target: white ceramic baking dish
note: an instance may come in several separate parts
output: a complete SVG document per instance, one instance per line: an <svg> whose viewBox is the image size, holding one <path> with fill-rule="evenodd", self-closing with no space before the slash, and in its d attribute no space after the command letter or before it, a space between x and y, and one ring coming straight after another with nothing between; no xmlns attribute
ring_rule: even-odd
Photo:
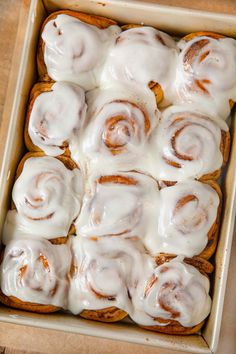
<svg viewBox="0 0 236 354"><path fill-rule="evenodd" d="M40 27L47 13L61 9L71 9L110 17L124 23L144 23L176 35L205 30L213 31L232 36L236 36L236 16L226 15L157 5L154 0L147 1L123 0L105 0L101 1L91 0L35 0L29 1L22 1L22 6L15 49L6 101L1 125L0 140L4 147L0 159L1 168L0 173L0 227L1 229L11 198L11 190L16 167L24 151L23 136L23 127L28 96L31 86L37 79L36 60L37 43ZM46 315L33 314L0 306L0 321L28 325L120 340L195 353L214 353L218 343L228 268L235 216L236 202L236 153L232 154L236 149L236 123L231 126L232 142L232 147L230 159L223 181L224 201L224 208L219 242L215 260L215 270L212 288L213 303L211 313L201 335L181 336L175 336L153 333L142 329L128 321L115 324L106 324L89 321L67 314L61 313Z"/></svg>

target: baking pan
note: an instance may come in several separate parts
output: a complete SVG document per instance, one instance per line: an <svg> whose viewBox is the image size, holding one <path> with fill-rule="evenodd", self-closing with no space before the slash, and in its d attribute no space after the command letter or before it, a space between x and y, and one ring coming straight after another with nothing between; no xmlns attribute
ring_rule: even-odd
<svg viewBox="0 0 236 354"><path fill-rule="evenodd" d="M11 72L1 125L0 140L4 148L0 157L0 209L0 232L2 229L4 220L10 204L12 186L17 165L24 152L23 133L26 106L30 89L37 79L36 60L37 41L41 24L48 13L61 9L70 9L110 17L123 23L142 23L156 27L171 34L179 35L197 31L213 31L232 36L236 36L236 16L221 14L157 5L154 0L139 1L131 0L105 0L101 1L91 0L43 0L23 0L22 4L17 36ZM236 149L236 126L235 122L231 125L232 145L230 159L224 175L222 186L224 194L224 204L220 236L215 259L215 271L212 284L212 292L213 300L211 313L200 335L182 336L176 336L153 333L140 328L128 320L114 324L107 324L88 321L69 314L61 313L46 315L33 314L0 306L0 321L65 331L100 337L126 341L194 353L215 353L218 343L231 246L234 226L236 206L236 153L232 154Z"/></svg>

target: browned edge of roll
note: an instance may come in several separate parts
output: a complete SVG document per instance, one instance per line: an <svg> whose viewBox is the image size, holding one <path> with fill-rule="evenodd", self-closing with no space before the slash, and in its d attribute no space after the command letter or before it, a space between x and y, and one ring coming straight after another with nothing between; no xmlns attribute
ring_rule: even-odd
<svg viewBox="0 0 236 354"><path fill-rule="evenodd" d="M95 310L83 310L80 314L81 317L87 319L95 321L110 323L120 321L129 315L124 311L120 309L113 306L112 307L108 307L103 309Z"/></svg>
<svg viewBox="0 0 236 354"><path fill-rule="evenodd" d="M21 300L16 297L12 296L9 296L5 295L0 289L0 302L9 307L26 311L38 313L51 313L59 311L62 308L52 305L44 305L35 303L27 302Z"/></svg>

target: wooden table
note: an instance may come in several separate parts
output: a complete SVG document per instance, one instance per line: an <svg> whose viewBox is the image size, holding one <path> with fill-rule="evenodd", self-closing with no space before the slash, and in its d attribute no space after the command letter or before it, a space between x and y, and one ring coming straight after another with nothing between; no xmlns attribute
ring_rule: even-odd
<svg viewBox="0 0 236 354"><path fill-rule="evenodd" d="M41 329L33 328L5 323L0 323L0 353L13 354L26 352L57 353L81 353L92 354L96 353L107 354L111 353L124 354L134 353L139 354L174 354L174 351L165 350L122 342L118 342L80 335ZM0 106L0 123L3 108L13 50L14 48L19 11L21 0L0 0ZM217 354L236 354L236 303L235 299L236 289L236 229L233 244L224 309L222 327L219 346ZM215 11L228 13L236 15L236 0L191 0L191 3L187 0L157 0L157 3L179 6L185 6L197 9L205 9L209 11Z"/></svg>

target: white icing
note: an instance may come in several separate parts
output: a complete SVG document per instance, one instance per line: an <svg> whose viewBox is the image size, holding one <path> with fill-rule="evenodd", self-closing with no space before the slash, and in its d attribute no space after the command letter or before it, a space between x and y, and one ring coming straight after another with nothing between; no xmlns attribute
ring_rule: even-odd
<svg viewBox="0 0 236 354"><path fill-rule="evenodd" d="M195 103L201 106L201 111L214 114L218 112L224 120L230 113L229 99L236 100L236 41L231 38L226 38L214 39L207 36L199 36L187 42L183 40L179 41L179 46L182 51L179 55L176 70L176 75L175 84L177 96L174 101L183 102ZM196 84L196 79L207 91L206 93ZM186 59L186 53L189 58L192 48L195 48L193 57Z"/></svg>
<svg viewBox="0 0 236 354"><path fill-rule="evenodd" d="M54 84L51 92L40 94L34 103L29 126L29 134L33 142L48 154L55 156L63 153L63 143L68 144L72 159L78 163L83 173L78 168L70 172L59 160L49 157L27 159L13 190L13 200L17 209L8 212L4 228L3 243L8 244L0 271L2 291L7 295L13 295L25 301L60 306L76 314L86 309L101 309L114 306L127 312L136 323L143 325L167 325L157 319L175 320L187 327L194 326L206 318L210 311L209 280L195 268L183 262L183 254L190 257L200 253L207 245L207 235L216 218L219 204L219 197L214 189L193 179L216 171L222 167L223 159L220 147L223 132L228 130L227 124L221 118L225 119L229 113L229 99L236 100L236 41L228 38L215 40L204 36L176 44L171 37L151 27L133 28L122 32L118 26L100 29L67 15L60 15L46 24L42 34L44 45L44 58L49 76L59 82ZM159 83L164 90L165 103L180 104L168 108L162 112L161 122L154 94L148 87L149 82ZM47 241L38 241L38 238L51 238L67 235L72 222L76 224L77 236L69 238L68 246L53 246ZM159 252L175 253L182 255L157 268L151 255ZM186 52L202 40L206 42L191 63L185 61ZM104 182L104 178L110 175L121 176L135 180L135 184ZM180 181L176 185L158 191L156 182L151 176L161 181ZM46 273L39 251L46 256L53 270ZM86 90L87 113L83 90L62 80L79 84ZM191 194L191 200L181 207L178 201ZM46 139L38 130L40 123L47 132ZM84 187L82 181L82 174L86 177L85 195L82 201ZM27 269L20 280L21 267L26 265ZM51 297L53 290L59 281L59 290ZM67 295L67 280L69 276L69 292ZM150 176L142 175L134 171L144 172ZM111 120L119 116L117 124ZM172 161L176 166L172 166L166 162ZM110 121L110 130L105 126ZM43 291L38 291L38 282Z"/></svg>
<svg viewBox="0 0 236 354"><path fill-rule="evenodd" d="M111 26L105 29L100 29L95 26L85 23L74 17L61 14L54 19L46 23L42 33L42 38L45 44L44 49L44 59L49 76L56 81L67 81L77 83L87 90L92 89L98 85L101 68L110 47L121 30L118 26Z"/></svg>
<svg viewBox="0 0 236 354"><path fill-rule="evenodd" d="M102 85L107 85L109 86L112 79L125 83L147 86L151 82L159 83L164 91L165 98L169 98L169 93L174 75L178 50L175 41L168 35L151 27L138 27L129 29L123 32L117 37L116 42L109 52L102 77Z"/></svg>
<svg viewBox="0 0 236 354"><path fill-rule="evenodd" d="M222 137L222 131L228 131L228 125L216 116L206 115L200 112L198 108L192 105L172 106L162 112L161 119L158 125L159 112L155 107L155 101L149 91L145 90L145 94L131 96L127 90L128 101L140 106L141 110L127 102L123 102L124 93L121 89L117 91L107 90L102 91L98 90L87 95L89 108L87 121L88 125L76 144L72 148L72 158L79 163L88 174L106 174L134 170L151 175L158 180L179 181L191 178L199 178L205 174L212 173L221 168L223 161L223 157L220 148ZM123 121L119 121L114 125L110 124L110 131L105 124L113 116L123 116L127 118ZM145 135L144 126L144 117L143 112L148 112L147 116L150 121L150 129ZM107 132L110 132L110 142L120 143L121 148L115 149L106 143ZM138 128L134 131L132 122L134 118ZM172 166L167 160L178 166ZM178 154L176 156L173 143ZM116 94L117 99L113 100Z"/></svg>
<svg viewBox="0 0 236 354"><path fill-rule="evenodd" d="M114 306L127 312L136 323L143 325L167 325L157 321L156 316L163 319L176 320L184 326L189 327L198 324L209 314L211 302L209 295L209 280L193 267L183 263L183 257L178 257L168 263L157 267L154 258L147 254L142 244L138 238L106 237L93 239L71 236L67 245L52 245L49 241L43 240L24 239L11 241L6 247L2 264L0 268L1 288L4 294L8 296L14 296L26 302L55 305L69 310L76 315L85 309L96 310ZM173 310L166 309L167 305Z"/></svg>
<svg viewBox="0 0 236 354"><path fill-rule="evenodd" d="M150 167L150 171L158 180L179 181L189 178L199 178L205 174L214 172L221 168L223 160L222 154L220 150L221 137L221 130L228 131L227 124L222 120L220 120L215 117L207 116L199 112L197 108L193 106L171 106L162 113L162 118L153 138L153 144L152 151L154 155L153 162ZM168 164L166 160L178 165L177 167Z"/></svg>
<svg viewBox="0 0 236 354"><path fill-rule="evenodd" d="M143 277L131 294L134 311L130 316L136 323L147 326L158 325L164 326L165 324L159 322L158 319L175 320L185 327L195 326L206 318L210 311L211 305L211 300L209 294L209 279L192 266L184 263L182 260L183 257L178 257L154 269L149 276L149 280L145 277Z"/></svg>
<svg viewBox="0 0 236 354"><path fill-rule="evenodd" d="M159 194L157 182L148 176L137 173L118 174L120 178L126 179L121 182L117 177L114 181L91 181L90 186L83 200L83 204L80 215L75 223L77 234L84 236L102 236L113 235L119 237L119 235L131 236L137 236L143 239L152 237L156 232L156 214L159 207ZM111 176L104 176L109 178Z"/></svg>
<svg viewBox="0 0 236 354"><path fill-rule="evenodd" d="M78 133L84 122L87 106L85 102L85 97L83 89L76 85L63 82L58 82L52 85L51 91L42 93L35 99L30 116L28 131L30 137L33 143L44 151L47 155L56 156L63 154L65 149L64 145L69 145L69 149L73 141L78 139Z"/></svg>
<svg viewBox="0 0 236 354"><path fill-rule="evenodd" d="M98 171L102 174L115 171L138 170L144 166L149 155L148 144L151 134L157 125L160 116L153 93L147 89L138 89L134 91L119 85L115 85L113 89L99 90L91 91L86 95L89 109L87 119L88 125L78 141L79 145L72 146L72 158L82 166L87 165L90 171ZM112 117L123 117L115 124L111 124ZM148 121L149 126L145 129L145 120ZM108 136L111 146L106 142ZM110 129L106 128L109 124ZM115 145L120 147L114 148Z"/></svg>
<svg viewBox="0 0 236 354"><path fill-rule="evenodd" d="M27 238L25 239L11 241L7 246L4 253L4 257L0 268L1 290L6 296L14 296L23 301L41 304L45 304L61 307L67 307L68 278L67 277L71 262L71 255L69 249L66 245L52 245L48 240L36 240Z"/></svg>
<svg viewBox="0 0 236 354"><path fill-rule="evenodd" d="M217 193L212 187L207 184L196 181L187 181L178 183L174 186L165 188L160 191L160 204L158 216L158 228L156 234L149 238L145 239L145 246L154 254L161 252L165 253L180 254L190 257L200 254L204 249L208 241L208 233L215 221L217 216L217 212L219 204L219 197ZM190 196L190 199L185 199Z"/></svg>
<svg viewBox="0 0 236 354"><path fill-rule="evenodd" d="M135 287L141 275L147 269L152 269L154 266L154 261L150 256L146 255L142 243L136 238L124 239L121 237L106 237L93 240L86 238L72 237L71 244L74 271L70 279L70 283L68 307L72 313L77 314L84 309L101 309L112 306L120 308L129 313L132 312L132 305L128 291L129 288Z"/></svg>
<svg viewBox="0 0 236 354"><path fill-rule="evenodd" d="M15 183L13 189L12 196L16 209L9 211L5 222L3 234L3 243L5 244L12 238L17 237L18 231L20 234L24 233L35 235L48 239L67 235L71 225L79 213L81 205L81 201L83 193L83 183L81 173L79 169L70 170L66 168L64 164L56 158L50 157L31 157L26 160L22 171Z"/></svg>

